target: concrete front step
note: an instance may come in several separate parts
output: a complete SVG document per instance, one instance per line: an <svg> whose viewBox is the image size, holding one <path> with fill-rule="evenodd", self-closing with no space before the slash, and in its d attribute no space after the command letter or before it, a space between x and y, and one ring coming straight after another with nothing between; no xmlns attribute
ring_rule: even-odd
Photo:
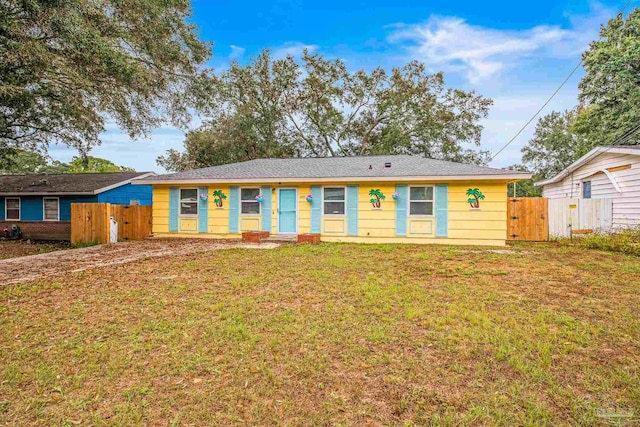
<svg viewBox="0 0 640 427"><path fill-rule="evenodd" d="M296 235L270 235L269 237L263 238L260 239L261 242L297 242L298 236Z"/></svg>
<svg viewBox="0 0 640 427"><path fill-rule="evenodd" d="M262 231L248 231L242 233L242 242L247 243L276 242L287 243L287 242L294 243L308 243L315 244L320 243L320 234L316 233L304 233L299 235L293 234L272 235L268 232Z"/></svg>

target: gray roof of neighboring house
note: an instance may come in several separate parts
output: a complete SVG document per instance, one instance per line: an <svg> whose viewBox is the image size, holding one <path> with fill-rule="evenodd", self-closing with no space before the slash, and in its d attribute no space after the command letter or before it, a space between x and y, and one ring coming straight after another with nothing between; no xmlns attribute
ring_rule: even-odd
<svg viewBox="0 0 640 427"><path fill-rule="evenodd" d="M171 174L159 175L144 179L144 182L226 180L296 179L381 178L417 177L484 176L496 177L503 176L521 176L528 179L529 174L523 172L472 165L407 155L381 155L377 156L333 157L312 158L260 159L193 170ZM390 163L390 168L384 165Z"/></svg>
<svg viewBox="0 0 640 427"><path fill-rule="evenodd" d="M150 172L115 172L113 173L92 173L70 174L44 174L22 175L0 175L0 195L5 194L17 195L42 194L81 194L88 195L97 194L102 190L113 188L126 184L132 180L137 178L141 178L154 174Z"/></svg>

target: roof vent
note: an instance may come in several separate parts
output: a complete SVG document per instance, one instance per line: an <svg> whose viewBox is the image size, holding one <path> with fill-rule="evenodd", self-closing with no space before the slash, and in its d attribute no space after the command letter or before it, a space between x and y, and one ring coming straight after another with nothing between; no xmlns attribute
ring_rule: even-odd
<svg viewBox="0 0 640 427"><path fill-rule="evenodd" d="M369 166L369 170L372 170L373 168L371 164Z"/></svg>
<svg viewBox="0 0 640 427"><path fill-rule="evenodd" d="M391 168L391 162L385 162L384 167L387 168Z"/></svg>

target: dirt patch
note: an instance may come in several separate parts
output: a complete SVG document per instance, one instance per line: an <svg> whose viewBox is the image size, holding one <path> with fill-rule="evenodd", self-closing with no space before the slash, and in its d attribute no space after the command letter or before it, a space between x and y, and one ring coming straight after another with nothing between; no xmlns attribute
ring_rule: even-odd
<svg viewBox="0 0 640 427"><path fill-rule="evenodd" d="M46 242L26 240L11 241L5 240L0 240L0 260L38 254L46 253L59 250L68 249L70 246L68 242Z"/></svg>
<svg viewBox="0 0 640 427"><path fill-rule="evenodd" d="M90 269L128 263L147 258L153 257L174 256L216 250L238 248L270 249L280 246L275 243L251 244L242 244L236 241L203 239L150 239L141 241L119 243L110 245L103 245L45 253L36 255L22 256L6 259L0 259L0 285L28 282L42 278L83 271Z"/></svg>

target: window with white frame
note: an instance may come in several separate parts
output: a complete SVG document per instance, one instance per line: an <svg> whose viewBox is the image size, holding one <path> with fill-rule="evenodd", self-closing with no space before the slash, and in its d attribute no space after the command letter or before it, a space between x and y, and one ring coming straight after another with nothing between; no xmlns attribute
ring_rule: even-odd
<svg viewBox="0 0 640 427"><path fill-rule="evenodd" d="M43 200L43 217L44 221L59 221L59 198L55 197L56 198L50 197L44 197Z"/></svg>
<svg viewBox="0 0 640 427"><path fill-rule="evenodd" d="M21 201L20 198L5 198L5 220L20 220L20 205Z"/></svg>
<svg viewBox="0 0 640 427"><path fill-rule="evenodd" d="M416 216L428 216L433 215L433 208L434 186L425 186L415 187L411 186L409 190L409 214Z"/></svg>
<svg viewBox="0 0 640 427"><path fill-rule="evenodd" d="M345 215L345 187L324 187L323 191L324 209L324 215Z"/></svg>
<svg viewBox="0 0 640 427"><path fill-rule="evenodd" d="M260 188L242 188L240 192L241 214L260 214L260 203L256 199L257 196L260 195Z"/></svg>
<svg viewBox="0 0 640 427"><path fill-rule="evenodd" d="M180 210L179 212L181 216L198 216L198 189L180 189Z"/></svg>

